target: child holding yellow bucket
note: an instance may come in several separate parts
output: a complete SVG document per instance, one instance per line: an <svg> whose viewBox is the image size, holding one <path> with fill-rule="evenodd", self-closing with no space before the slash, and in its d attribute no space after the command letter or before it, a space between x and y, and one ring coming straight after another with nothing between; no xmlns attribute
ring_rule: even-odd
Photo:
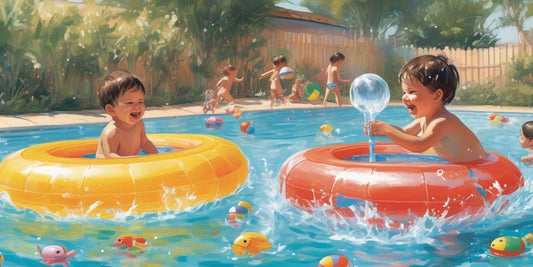
<svg viewBox="0 0 533 267"><path fill-rule="evenodd" d="M145 87L139 78L129 72L123 71L115 71L106 77L104 84L99 93L100 104L108 114L112 117L112 121L107 124L101 133L96 152L96 158L118 158L130 156L135 156L142 150L149 154L154 154L158 153L157 149L153 143L147 138L144 124L141 120L144 114L146 108L144 103L145 91Z"/></svg>

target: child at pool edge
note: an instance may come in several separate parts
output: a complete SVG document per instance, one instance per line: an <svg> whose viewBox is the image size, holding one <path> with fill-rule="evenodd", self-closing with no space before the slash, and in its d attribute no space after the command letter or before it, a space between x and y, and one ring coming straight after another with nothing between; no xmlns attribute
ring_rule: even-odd
<svg viewBox="0 0 533 267"><path fill-rule="evenodd" d="M523 124L521 128L520 133L519 141L522 147L530 150L527 156L521 157L521 162L528 163L533 163L533 121L528 121Z"/></svg>
<svg viewBox="0 0 533 267"><path fill-rule="evenodd" d="M281 69L287 65L287 60L284 55L280 55L273 58L273 69L270 70L260 75L259 79L262 79L270 75L270 79L271 83L270 88L270 108L273 108L274 101L278 101L276 100L279 99L283 101L283 89L281 83L279 74Z"/></svg>
<svg viewBox="0 0 533 267"><path fill-rule="evenodd" d="M205 114L209 111L211 111L213 113L215 112L215 108L217 100L216 101L215 91L211 89L207 89L204 93L205 97L203 104L203 108L202 109L204 114Z"/></svg>
<svg viewBox="0 0 533 267"><path fill-rule="evenodd" d="M402 147L416 153L420 153L432 148L435 154L450 163L465 162L486 158L486 154L481 143L473 132L456 116L447 110L445 106L453 100L459 81L459 74L455 66L449 63L445 55L424 55L409 60L401 69L398 77L403 92L402 101L414 121L402 128L380 121L374 120L364 126L365 135L370 128L370 134L376 136L385 136Z"/></svg>
<svg viewBox="0 0 533 267"><path fill-rule="evenodd" d="M303 84L301 79L296 79L294 84L291 89L291 93L287 98L285 102L295 103L299 103L303 97L304 95L303 88Z"/></svg>
<svg viewBox="0 0 533 267"><path fill-rule="evenodd" d="M96 158L117 158L135 156L142 150L147 153L152 154L158 153L156 147L146 136L144 123L141 120L144 114L146 108L144 103L145 91L145 87L139 78L128 72L124 71L114 71L105 78L104 84L99 92L100 106L113 118L102 131L99 141L96 153Z"/></svg>
<svg viewBox="0 0 533 267"><path fill-rule="evenodd" d="M243 81L244 77L236 78L237 72L237 68L231 65L224 66L223 73L222 72L223 77L217 82L216 87L217 92L216 101L216 108L220 102L220 98L224 98L230 106L234 104L234 100L232 96L229 92L234 81L239 83Z"/></svg>
<svg viewBox="0 0 533 267"><path fill-rule="evenodd" d="M330 58L330 63L326 70L327 77L326 90L325 96L323 101L323 105L326 106L327 104L327 100L332 90L335 95L336 102L339 107L341 106L340 91L338 87L338 83L348 83L348 80L344 80L340 78L340 72L339 68L343 63L346 57L341 53L336 51Z"/></svg>

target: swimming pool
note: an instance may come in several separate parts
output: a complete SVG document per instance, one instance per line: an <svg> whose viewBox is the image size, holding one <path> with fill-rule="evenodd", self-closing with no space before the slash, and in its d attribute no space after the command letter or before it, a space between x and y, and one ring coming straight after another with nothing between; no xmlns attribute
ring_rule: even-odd
<svg viewBox="0 0 533 267"><path fill-rule="evenodd" d="M524 188L511 196L496 202L485 215L479 218L455 218L443 222L429 217L421 218L414 227L404 230L379 229L365 224L356 218L352 220L333 219L318 209L315 216L291 207L279 192L278 173L283 162L291 155L303 149L337 143L368 142L362 131L362 115L353 108L307 110L280 110L273 112L245 112L241 120L229 115L221 115L225 123L220 130L208 130L203 123L209 115L154 119L145 119L147 133L206 133L226 138L237 143L250 162L248 181L233 196L180 213L145 214L139 218L120 213L112 220L77 217L57 219L12 207L5 195L0 199L0 251L6 259L3 266L36 266L41 260L34 246L63 245L69 250L76 249L77 257L69 259L72 266L176 266L316 266L322 257L332 254L344 254L357 266L382 265L424 265L447 266L472 264L476 266L533 264L530 250L520 257L507 259L490 256L487 249L495 237L510 235L520 237L533 230L531 170L523 164L518 166L526 178ZM511 119L501 129L488 124L490 112L455 112L477 134L485 148L506 156L518 165L521 157L527 153L518 143L519 128L524 121L533 120L533 114L515 113L501 113ZM90 138L98 137L105 124L62 126L0 131L1 157L31 145L58 140ZM260 258L236 257L231 250L231 243L243 232L262 232L271 242L273 247ZM139 233L153 245L141 254L131 255L110 246L121 233ZM234 229L225 222L227 211L243 199L252 204L254 211L240 229ZM404 107L388 107L376 118L403 126L411 120ZM248 136L239 130L242 120L252 120L256 133ZM318 128L326 122L336 128L332 136L323 135ZM497 211L505 199L511 202L502 212ZM375 139L386 142L385 137Z"/></svg>

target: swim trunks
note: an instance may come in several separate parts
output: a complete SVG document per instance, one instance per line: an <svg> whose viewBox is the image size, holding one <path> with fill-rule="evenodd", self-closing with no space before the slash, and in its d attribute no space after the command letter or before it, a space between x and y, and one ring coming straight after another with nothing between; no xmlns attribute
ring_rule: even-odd
<svg viewBox="0 0 533 267"><path fill-rule="evenodd" d="M337 83L328 83L327 86L328 87L326 88L333 89L337 86Z"/></svg>

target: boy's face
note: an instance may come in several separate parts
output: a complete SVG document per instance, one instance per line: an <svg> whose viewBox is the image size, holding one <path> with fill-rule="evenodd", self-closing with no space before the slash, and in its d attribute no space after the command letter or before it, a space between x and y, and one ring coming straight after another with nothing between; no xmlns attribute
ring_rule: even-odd
<svg viewBox="0 0 533 267"><path fill-rule="evenodd" d="M119 96L114 105L107 105L106 110L114 119L128 126L132 126L139 122L142 118L144 114L145 110L144 98L145 96L141 89L140 89L135 86L126 91L123 95Z"/></svg>
<svg viewBox="0 0 533 267"><path fill-rule="evenodd" d="M522 148L530 148L531 146L531 140L524 136L522 129L520 129L520 134L519 141Z"/></svg>
<svg viewBox="0 0 533 267"><path fill-rule="evenodd" d="M441 107L439 106L442 105L442 90L438 90L435 92L433 92L419 82L418 80L414 79L407 78L402 81L402 89L403 93L402 100L403 104L407 107L410 115L414 118L418 118L423 117L429 114L437 107Z"/></svg>

